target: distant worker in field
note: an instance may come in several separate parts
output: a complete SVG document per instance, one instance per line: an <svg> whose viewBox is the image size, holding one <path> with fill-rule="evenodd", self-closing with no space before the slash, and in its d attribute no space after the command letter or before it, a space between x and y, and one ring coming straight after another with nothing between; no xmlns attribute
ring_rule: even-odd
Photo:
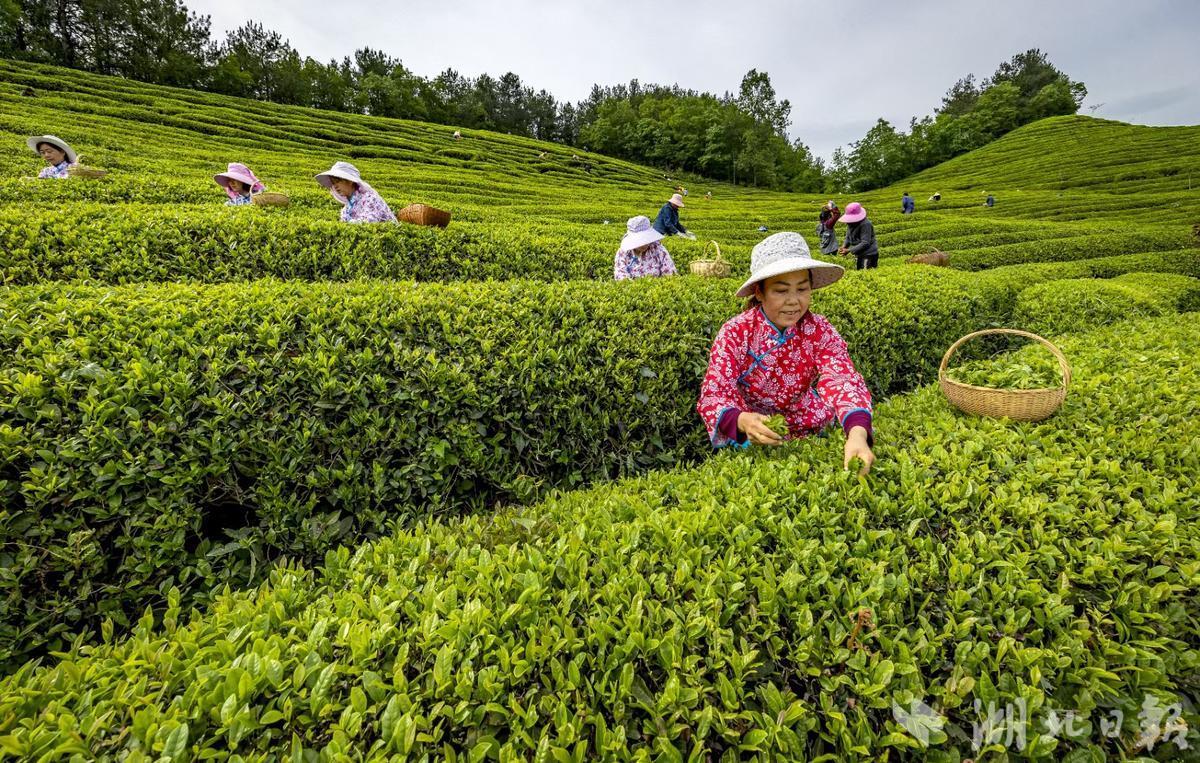
<svg viewBox="0 0 1200 763"><path fill-rule="evenodd" d="M360 173L354 165L346 162L336 162L331 169L316 176L317 182L330 191L331 195L343 206L340 217L343 222L356 223L385 222L396 222L396 217L386 203L372 187L362 179Z"/></svg>
<svg viewBox="0 0 1200 763"><path fill-rule="evenodd" d="M705 199L707 200L711 200L712 198L712 193L713 192L709 191L705 193Z"/></svg>
<svg viewBox="0 0 1200 763"><path fill-rule="evenodd" d="M872 400L868 388L849 357L847 345L827 319L809 311L813 292L835 283L844 273L840 266L813 259L802 235L785 231L766 238L752 249L750 277L735 294L748 299L745 310L724 324L715 338L697 406L713 446L781 445L784 441L817 434L838 423L845 433L844 465L847 469L854 458L862 459L864 476L876 459L872 451ZM771 415L781 415L787 424L785 434L769 425Z"/></svg>
<svg viewBox="0 0 1200 763"><path fill-rule="evenodd" d="M217 184L224 188L229 198L226 202L226 206L241 206L251 204L253 195L265 191L266 187L245 164L237 163L230 163L225 172L214 175L214 179Z"/></svg>
<svg viewBox="0 0 1200 763"><path fill-rule="evenodd" d="M995 199L993 195L989 193L986 197L984 205L988 207L994 207L995 203Z"/></svg>
<svg viewBox="0 0 1200 763"><path fill-rule="evenodd" d="M819 215L819 220L816 232L819 239L819 251L825 255L832 255L837 253L839 248L835 227L837 221L841 218L842 212L831 199L823 207Z"/></svg>
<svg viewBox="0 0 1200 763"><path fill-rule="evenodd" d="M915 201L908 192L904 192L902 199L902 214L913 214L915 211Z"/></svg>
<svg viewBox="0 0 1200 763"><path fill-rule="evenodd" d="M41 156L48 166L42 169L38 175L38 179L64 179L69 177L69 166L76 164L78 157L75 151L64 140L52 135L42 135L28 138L26 143L33 151Z"/></svg>
<svg viewBox="0 0 1200 763"><path fill-rule="evenodd" d="M838 253L844 255L853 255L856 259L856 269L860 270L878 267L879 251L872 223L867 217L866 209L857 201L848 205L842 219L847 225L847 231L844 238L844 242Z"/></svg>
<svg viewBox="0 0 1200 763"><path fill-rule="evenodd" d="M663 234L655 230L646 216L636 216L628 220L627 229L614 260L614 278L619 281L647 277L672 276L678 273L669 252L662 243Z"/></svg>
<svg viewBox="0 0 1200 763"><path fill-rule="evenodd" d="M679 210L685 206L682 195L676 193L661 208L653 224L654 229L665 236L670 235L678 235L694 240L695 236L687 231L680 221Z"/></svg>
<svg viewBox="0 0 1200 763"><path fill-rule="evenodd" d="M941 198L940 192L936 192L928 198L930 202L939 202Z"/></svg>

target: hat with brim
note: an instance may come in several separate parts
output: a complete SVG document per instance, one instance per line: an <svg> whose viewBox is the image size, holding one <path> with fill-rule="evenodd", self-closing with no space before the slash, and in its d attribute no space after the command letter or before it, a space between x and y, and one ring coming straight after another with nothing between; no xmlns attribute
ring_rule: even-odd
<svg viewBox="0 0 1200 763"><path fill-rule="evenodd" d="M636 216L627 221L627 232L622 239L620 246L621 251L630 251L660 241L664 238L663 234L654 229L647 216Z"/></svg>
<svg viewBox="0 0 1200 763"><path fill-rule="evenodd" d="M333 186L333 179L341 179L353 182L358 185L364 185L360 172L355 166L347 162L338 161L328 170L315 176L317 182L330 191L331 195L344 204L347 200L339 195Z"/></svg>
<svg viewBox="0 0 1200 763"><path fill-rule="evenodd" d="M863 206L857 202L853 202L848 204L845 211L841 217L841 221L845 223L857 223L867 218L867 212Z"/></svg>
<svg viewBox="0 0 1200 763"><path fill-rule="evenodd" d="M52 145L64 152L69 163L74 164L77 162L78 156L74 150L63 140L53 135L43 135L41 136L34 136L27 139L27 145L36 153L38 153L38 146L43 143Z"/></svg>
<svg viewBox="0 0 1200 763"><path fill-rule="evenodd" d="M682 208L686 206L685 205L682 197L678 192L669 199L669 203L678 208Z"/></svg>
<svg viewBox="0 0 1200 763"><path fill-rule="evenodd" d="M811 290L823 289L843 277L844 270L841 266L812 258L807 242L800 234L793 232L781 232L769 236L753 248L751 258L751 276L735 294L740 298L753 296L755 284L768 278L802 270L810 271Z"/></svg>
<svg viewBox="0 0 1200 763"><path fill-rule="evenodd" d="M228 190L229 186L229 181L235 180L244 184L247 188L253 190L265 187L261 182L249 169L246 165L239 163L230 163L226 171L218 174L214 175L214 181Z"/></svg>

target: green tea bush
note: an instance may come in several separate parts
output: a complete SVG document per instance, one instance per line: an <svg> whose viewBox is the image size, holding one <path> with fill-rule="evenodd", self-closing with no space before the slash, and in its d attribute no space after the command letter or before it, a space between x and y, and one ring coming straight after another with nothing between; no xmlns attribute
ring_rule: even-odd
<svg viewBox="0 0 1200 763"><path fill-rule="evenodd" d="M1032 283L1044 280L1076 278L1108 278L1140 271L1151 273L1170 273L1200 277L1200 257L1183 249L1163 252L1147 252L1107 256L1075 261L1025 264L999 267L988 271L991 276L1025 275Z"/></svg>
<svg viewBox="0 0 1200 763"><path fill-rule="evenodd" d="M878 464L866 481L841 471L838 438L813 438L781 452L726 453L693 470L668 472L553 498L527 510L425 522L362 548L330 551L319 570L277 569L259 591L223 594L206 612L190 618L173 595L159 627L146 615L129 638L73 649L43 666L28 664L0 684L0 746L14 758L64 757L115 760L412 758L793 760L1023 758L1098 759L1139 749L1139 716L1148 698L1164 709L1193 698L1200 654L1200 504L1193 487L1200 460L1194 411L1200 380L1185 361L1200 340L1200 322L1193 316L1126 325L1062 342L1078 373L1064 408L1046 423L1018 424L958 415L934 388L884 403L877 418ZM972 727L1011 705L1029 725L972 746ZM897 712L918 702L930 708L923 736ZM1183 741L1195 747L1200 717L1185 703ZM1180 753L1173 736L1152 739L1156 759ZM1116 710L1125 718L1111 739L1101 728Z"/></svg>
<svg viewBox="0 0 1200 763"><path fill-rule="evenodd" d="M446 230L408 225L348 225L338 222L331 204L326 220L254 208L197 207L167 211L136 206L121 208L75 205L66 210L30 214L26 209L0 209L0 282L18 285L57 281L85 281L114 284L165 281L223 282L268 277L309 280L351 280L363 278L439 281L533 278L538 279L601 278L611 280L614 249L561 236L542 236L526 231L453 227Z"/></svg>
<svg viewBox="0 0 1200 763"><path fill-rule="evenodd" d="M54 647L64 631L104 614L116 618L174 584L192 594L224 581L251 580L260 564L279 555L313 558L333 543L372 535L391 522L524 500L549 487L570 486L695 459L709 448L693 409L711 338L736 308L731 296L738 282L680 278L617 284L505 282L454 285L277 283L100 287L46 286L0 290L0 473L0 548L8 557L0 621L12 656L42 643ZM932 377L939 352L961 334L1007 318L1024 279L904 270L848 278L816 301L850 343L855 361L877 396L904 390Z"/></svg>
<svg viewBox="0 0 1200 763"><path fill-rule="evenodd" d="M981 270L1005 265L1079 260L1119 254L1169 250L1180 250L1180 257L1197 257L1196 250L1191 248L1186 233L1181 229L1168 228L1155 231L1141 231L1133 233L1108 233L1047 240L1031 240L1024 243L990 246L952 254L950 267L968 270Z"/></svg>
<svg viewBox="0 0 1200 763"><path fill-rule="evenodd" d="M1014 316L1015 325L1047 336L1070 331L1080 331L1104 326L1133 317L1146 317L1200 310L1200 280L1185 275L1158 273L1135 273L1107 280L1082 279L1057 281L1035 285L1022 292L1017 301Z"/></svg>

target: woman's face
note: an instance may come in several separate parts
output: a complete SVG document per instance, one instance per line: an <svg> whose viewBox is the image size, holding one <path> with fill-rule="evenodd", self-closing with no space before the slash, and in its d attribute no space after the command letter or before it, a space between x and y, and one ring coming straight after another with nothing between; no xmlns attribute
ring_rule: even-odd
<svg viewBox="0 0 1200 763"><path fill-rule="evenodd" d="M48 143L42 143L38 145L38 152L47 163L51 165L58 165L66 159L65 152L54 146Z"/></svg>
<svg viewBox="0 0 1200 763"><path fill-rule="evenodd" d="M246 184L238 180L228 179L228 188L236 194L245 195L249 190Z"/></svg>
<svg viewBox="0 0 1200 763"><path fill-rule="evenodd" d="M769 278L758 285L758 295L763 305L763 309L767 317L780 329L786 329L797 323L808 310L811 302L811 280L810 271L805 270L787 273Z"/></svg>
<svg viewBox="0 0 1200 763"><path fill-rule="evenodd" d="M357 189L357 184L351 181L340 178L333 178L332 183L333 189L341 196L348 199L354 194Z"/></svg>

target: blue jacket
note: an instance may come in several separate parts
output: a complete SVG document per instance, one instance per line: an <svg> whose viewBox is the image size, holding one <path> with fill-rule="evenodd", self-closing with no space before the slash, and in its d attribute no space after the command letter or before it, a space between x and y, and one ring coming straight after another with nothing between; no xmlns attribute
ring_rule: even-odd
<svg viewBox="0 0 1200 763"><path fill-rule="evenodd" d="M911 196L905 195L902 198L902 212L906 214L914 213L915 208L915 202Z"/></svg>
<svg viewBox="0 0 1200 763"><path fill-rule="evenodd" d="M687 233L687 230L680 224L678 209L669 202L666 202L660 210L653 224L655 230L664 235L672 235L676 233Z"/></svg>

